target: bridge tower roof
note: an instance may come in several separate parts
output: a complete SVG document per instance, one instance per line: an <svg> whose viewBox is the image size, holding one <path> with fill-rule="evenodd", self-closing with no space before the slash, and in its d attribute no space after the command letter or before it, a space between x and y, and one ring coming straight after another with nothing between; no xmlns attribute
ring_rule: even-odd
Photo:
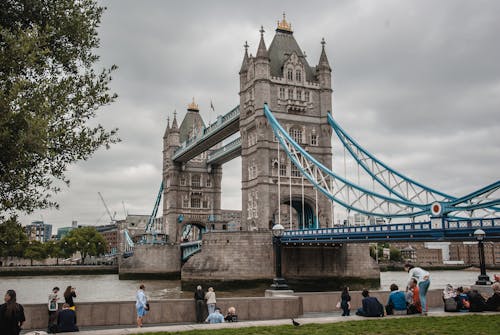
<svg viewBox="0 0 500 335"><path fill-rule="evenodd" d="M181 124L179 129L180 137L179 139L181 144L191 138L198 133L206 126L199 112L199 108L195 101L193 96L192 102L188 105L186 114Z"/></svg>
<svg viewBox="0 0 500 335"><path fill-rule="evenodd" d="M279 77L283 77L283 65L288 58L295 52L304 66L306 74L306 81L316 81L313 69L309 65L304 54L298 44L293 35L293 32L291 27L291 23L287 22L285 18L285 14L283 14L283 19L279 21L276 29L276 33L269 47L268 52L270 60L270 66L271 76Z"/></svg>

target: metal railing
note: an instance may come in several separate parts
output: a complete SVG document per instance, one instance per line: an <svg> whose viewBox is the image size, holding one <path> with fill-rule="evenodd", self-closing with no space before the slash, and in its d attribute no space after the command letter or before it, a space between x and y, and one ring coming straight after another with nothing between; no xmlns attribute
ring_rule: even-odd
<svg viewBox="0 0 500 335"><path fill-rule="evenodd" d="M227 154L229 154L235 150L241 148L241 136L233 141L218 149L208 154L207 164L208 163L210 163L222 157Z"/></svg>

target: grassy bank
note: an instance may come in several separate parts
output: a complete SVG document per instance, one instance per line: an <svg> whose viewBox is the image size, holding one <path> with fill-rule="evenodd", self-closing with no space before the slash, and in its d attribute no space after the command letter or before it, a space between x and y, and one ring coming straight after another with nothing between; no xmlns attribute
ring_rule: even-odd
<svg viewBox="0 0 500 335"><path fill-rule="evenodd" d="M170 335L174 334L185 335L201 334L228 335L265 335L269 334L278 335L321 335L342 334L348 335L359 334L370 335L374 334L381 335L397 335L406 334L410 335L431 334L442 335L472 334L477 335L498 334L500 325L500 315L466 315L458 317L421 317L399 318L386 318L355 321L340 322L328 324L312 324L302 325L298 327L291 326L257 327L211 330L197 330L182 332L176 332L170 333L162 332L153 334Z"/></svg>

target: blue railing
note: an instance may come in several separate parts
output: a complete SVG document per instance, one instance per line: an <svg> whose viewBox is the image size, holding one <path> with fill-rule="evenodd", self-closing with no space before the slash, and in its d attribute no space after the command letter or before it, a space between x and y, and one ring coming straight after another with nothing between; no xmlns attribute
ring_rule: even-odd
<svg viewBox="0 0 500 335"><path fill-rule="evenodd" d="M188 260L191 256L197 253L202 250L201 249L202 241L200 240L198 241L181 243L180 247L181 249L181 260L184 262Z"/></svg>
<svg viewBox="0 0 500 335"><path fill-rule="evenodd" d="M174 161L183 154L191 149L201 142L221 129L222 129L229 123L239 119L240 113L239 104L229 112L222 116L219 116L216 121L204 129L198 136L187 141L182 143L180 147L176 150L173 156Z"/></svg>
<svg viewBox="0 0 500 335"><path fill-rule="evenodd" d="M317 244L324 243L369 242L392 241L434 241L457 240L473 240L475 230L480 228L486 232L486 239L496 240L500 239L500 218L493 219L449 220L443 220L441 225L437 227L431 222L404 223L366 226L348 226L329 228L294 230L285 231L282 240L285 243Z"/></svg>

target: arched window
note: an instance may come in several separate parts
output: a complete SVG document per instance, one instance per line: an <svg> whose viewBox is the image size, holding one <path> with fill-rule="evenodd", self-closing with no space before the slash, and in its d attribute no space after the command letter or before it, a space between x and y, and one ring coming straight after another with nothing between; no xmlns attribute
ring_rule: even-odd
<svg viewBox="0 0 500 335"><path fill-rule="evenodd" d="M291 177L299 177L301 176L300 171L295 164L292 164L291 167Z"/></svg>
<svg viewBox="0 0 500 335"><path fill-rule="evenodd" d="M299 128L295 128L295 127L290 129L290 135L294 141L300 144L301 142L302 144L302 130Z"/></svg>
<svg viewBox="0 0 500 335"><path fill-rule="evenodd" d="M279 93L279 98L281 99L285 99L285 88L281 87L280 86Z"/></svg>
<svg viewBox="0 0 500 335"><path fill-rule="evenodd" d="M300 82L302 81L301 76L302 78L301 74L301 70L296 70L296 81Z"/></svg>
<svg viewBox="0 0 500 335"><path fill-rule="evenodd" d="M201 202L199 197L192 197L191 200L191 208L200 208L201 206Z"/></svg>
<svg viewBox="0 0 500 335"><path fill-rule="evenodd" d="M289 88L288 91L288 99L294 99L293 94L293 89Z"/></svg>
<svg viewBox="0 0 500 335"><path fill-rule="evenodd" d="M287 74L287 79L290 81L294 80L293 79L293 71L292 69L288 69Z"/></svg>
<svg viewBox="0 0 500 335"><path fill-rule="evenodd" d="M297 88L296 96L297 100L302 100L302 90L298 89Z"/></svg>

